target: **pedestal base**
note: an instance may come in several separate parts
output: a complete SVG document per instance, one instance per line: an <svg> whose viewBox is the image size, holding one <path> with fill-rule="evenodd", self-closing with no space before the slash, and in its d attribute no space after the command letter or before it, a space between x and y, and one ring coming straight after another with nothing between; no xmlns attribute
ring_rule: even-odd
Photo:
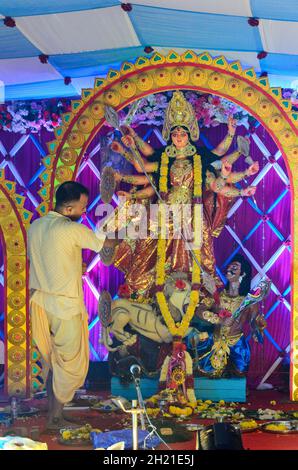
<svg viewBox="0 0 298 470"><path fill-rule="evenodd" d="M204 377L195 378L195 394L197 399L217 401L222 400L229 402L246 402L246 377L238 378L220 379L211 379ZM132 400L137 398L135 387L133 383L125 385L121 383L118 377L112 377L111 384L111 393L117 396L121 396L129 400ZM150 397L158 392L158 379L141 378L140 385L144 399L150 398Z"/></svg>
<svg viewBox="0 0 298 470"><path fill-rule="evenodd" d="M216 401L223 400L227 402L246 402L246 377L236 378L224 378L212 379L204 377L199 377L195 379L195 392L197 399L208 400Z"/></svg>
<svg viewBox="0 0 298 470"><path fill-rule="evenodd" d="M121 396L129 400L137 399L137 395L134 383L123 384L118 377L112 377L111 384L111 391L112 395ZM142 394L144 399L150 398L150 397L158 392L158 388L159 382L157 378L153 379L145 378L141 378L140 382L140 386Z"/></svg>

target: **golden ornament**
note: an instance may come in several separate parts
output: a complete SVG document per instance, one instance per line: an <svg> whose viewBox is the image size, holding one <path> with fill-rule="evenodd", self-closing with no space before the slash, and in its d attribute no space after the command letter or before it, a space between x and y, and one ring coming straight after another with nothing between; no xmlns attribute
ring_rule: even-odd
<svg viewBox="0 0 298 470"><path fill-rule="evenodd" d="M193 85L198 86L205 84L205 83L207 79L207 72L204 70L199 68L195 68L195 69L190 75L190 79L193 84Z"/></svg>
<svg viewBox="0 0 298 470"><path fill-rule="evenodd" d="M17 273L19 273L25 270L26 266L26 261L24 257L16 256L12 255L14 256L10 256L7 261L7 265L8 271L9 271L16 274Z"/></svg>
<svg viewBox="0 0 298 470"><path fill-rule="evenodd" d="M213 72L215 73L211 73L208 80L208 83L211 89L215 90L219 90L223 88L225 84L225 79L223 75L217 72Z"/></svg>
<svg viewBox="0 0 298 470"><path fill-rule="evenodd" d="M171 377L174 382L176 382L177 385L182 385L185 381L185 371L180 367L176 367L172 372Z"/></svg>
<svg viewBox="0 0 298 470"><path fill-rule="evenodd" d="M12 346L8 351L8 358L11 362L16 363L22 362L25 361L26 357L26 350L21 347L16 346Z"/></svg>
<svg viewBox="0 0 298 470"><path fill-rule="evenodd" d="M13 310L8 313L7 318L8 324L14 327L19 327L23 325L26 321L26 317L24 313L20 310Z"/></svg>
<svg viewBox="0 0 298 470"><path fill-rule="evenodd" d="M67 147L69 148L64 148L61 153L60 158L63 164L67 166L71 166L74 165L78 157L78 155L74 149Z"/></svg>
<svg viewBox="0 0 298 470"><path fill-rule="evenodd" d="M26 374L26 370L24 366L17 364L19 365L13 365L8 368L8 376L13 382L17 382L20 381L25 378Z"/></svg>
<svg viewBox="0 0 298 470"><path fill-rule="evenodd" d="M279 131L285 126L285 123L282 116L279 114L275 114L270 118L269 122L269 126L274 132Z"/></svg>
<svg viewBox="0 0 298 470"><path fill-rule="evenodd" d="M84 134L78 131L71 131L67 139L68 144L71 148L78 149L82 147L85 141Z"/></svg>
<svg viewBox="0 0 298 470"><path fill-rule="evenodd" d="M131 98L136 92L136 84L131 80L124 80L121 82L120 89L120 94L125 98Z"/></svg>
<svg viewBox="0 0 298 470"><path fill-rule="evenodd" d="M268 117L272 112L272 104L267 100L264 99L260 101L257 107L257 113L262 117Z"/></svg>
<svg viewBox="0 0 298 470"><path fill-rule="evenodd" d="M242 88L242 85L240 81L236 79L231 79L227 82L226 87L227 91L230 95L234 97L238 96L241 92Z"/></svg>
<svg viewBox="0 0 298 470"><path fill-rule="evenodd" d="M137 79L137 87L142 91L146 91L150 90L153 86L153 79L151 75L143 73Z"/></svg>
<svg viewBox="0 0 298 470"><path fill-rule="evenodd" d="M15 328L9 331L7 336L10 343L16 346L18 346L26 341L26 334L24 330L20 328Z"/></svg>
<svg viewBox="0 0 298 470"><path fill-rule="evenodd" d="M14 236L8 238L6 242L7 249L10 253L15 254L20 254L25 252L25 245L22 236L18 235L14 235Z"/></svg>
<svg viewBox="0 0 298 470"><path fill-rule="evenodd" d="M19 309L23 307L25 305L26 301L25 296L19 293L14 292L10 294L9 294L7 298L8 305L13 309Z"/></svg>
<svg viewBox="0 0 298 470"><path fill-rule="evenodd" d="M279 139L282 144L288 146L293 145L295 142L296 137L294 133L290 128L283 130L279 135Z"/></svg>
<svg viewBox="0 0 298 470"><path fill-rule="evenodd" d="M18 222L16 218L12 216L8 217L2 222L2 229L4 233L9 235L13 235L19 230L19 226Z"/></svg>
<svg viewBox="0 0 298 470"><path fill-rule="evenodd" d="M255 89L251 87L248 87L243 90L242 95L243 101L247 104L251 106L256 104L256 103L259 99L258 93L257 93Z"/></svg>
<svg viewBox="0 0 298 470"><path fill-rule="evenodd" d="M8 389L10 396L25 396L26 390L26 385L22 383L12 383L14 384L9 384Z"/></svg>
<svg viewBox="0 0 298 470"><path fill-rule="evenodd" d="M72 178L73 172L69 166L61 166L57 168L56 173L56 179L61 183L65 181L70 181Z"/></svg>
<svg viewBox="0 0 298 470"><path fill-rule="evenodd" d="M0 218L2 217L6 217L11 213L12 209L11 205L10 205L9 201L3 198L0 198Z"/></svg>
<svg viewBox="0 0 298 470"><path fill-rule="evenodd" d="M77 124L78 130L85 134L89 134L93 129L95 125L95 123L93 119L90 116L86 115L82 115L78 120Z"/></svg>
<svg viewBox="0 0 298 470"><path fill-rule="evenodd" d="M199 139L199 130L198 123L196 117L195 112L191 104L185 98L181 91L175 91L166 109L162 133L162 135L165 141L169 141L171 129L178 126L182 126L186 127L189 131L191 139L195 141Z"/></svg>
<svg viewBox="0 0 298 470"><path fill-rule="evenodd" d="M105 114L104 105L102 102L98 101L94 101L90 108L90 113L94 119L99 120L103 118Z"/></svg>
<svg viewBox="0 0 298 470"><path fill-rule="evenodd" d="M14 291L18 291L23 290L26 286L26 281L24 277L22 275L18 274L13 274L9 276L7 282L9 288Z"/></svg>
<svg viewBox="0 0 298 470"><path fill-rule="evenodd" d="M171 75L169 71L165 69L160 69L156 71L155 71L154 75L155 81L158 86L166 86L170 83L171 79Z"/></svg>
<svg viewBox="0 0 298 470"><path fill-rule="evenodd" d="M119 93L113 90L111 90L104 93L104 99L107 105L114 107L116 107L120 104L121 98Z"/></svg>
<svg viewBox="0 0 298 470"><path fill-rule="evenodd" d="M298 146L293 146L289 148L286 153L288 156L289 157L294 159L298 159ZM295 160L296 163L297 160Z"/></svg>
<svg viewBox="0 0 298 470"><path fill-rule="evenodd" d="M188 82L189 78L189 73L186 69L182 68L178 68L174 70L172 74L172 79L175 84L182 85Z"/></svg>

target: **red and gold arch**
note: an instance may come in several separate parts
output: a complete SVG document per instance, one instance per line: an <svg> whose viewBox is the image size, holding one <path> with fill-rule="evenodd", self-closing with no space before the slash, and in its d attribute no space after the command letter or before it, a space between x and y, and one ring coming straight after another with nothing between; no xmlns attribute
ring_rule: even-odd
<svg viewBox="0 0 298 470"><path fill-rule="evenodd" d="M15 192L15 183L5 179L3 169L0 173L0 233L4 256L4 304L6 349L5 353L6 359L5 365L6 371L5 392L10 395L25 396L30 393L31 375L31 353L28 299L28 268L26 242L26 228L30 222L32 214L24 208L25 198Z"/></svg>

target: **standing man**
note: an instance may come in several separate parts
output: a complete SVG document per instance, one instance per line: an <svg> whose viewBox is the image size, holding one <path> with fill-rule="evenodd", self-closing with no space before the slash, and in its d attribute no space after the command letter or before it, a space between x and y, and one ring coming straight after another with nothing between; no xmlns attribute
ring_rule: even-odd
<svg viewBox="0 0 298 470"><path fill-rule="evenodd" d="M62 184L57 188L55 209L43 217L33 222L28 231L28 249L30 264L29 286L31 295L30 300L30 309L33 338L49 370L47 381L47 387L49 406L48 429L58 429L68 424L62 414L64 404L72 400L76 389L82 386L87 374L89 363L88 319L84 303L82 283L82 249L88 249L98 252L103 248L113 248L118 242L114 239L106 239L105 235L98 231L94 232L83 225L77 223L86 210L89 194L87 189L79 183L71 181Z"/></svg>

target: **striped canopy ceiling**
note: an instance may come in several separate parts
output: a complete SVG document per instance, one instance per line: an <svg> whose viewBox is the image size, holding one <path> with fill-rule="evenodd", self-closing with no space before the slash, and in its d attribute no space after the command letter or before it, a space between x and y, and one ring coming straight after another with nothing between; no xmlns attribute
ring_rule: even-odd
<svg viewBox="0 0 298 470"><path fill-rule="evenodd" d="M171 49L179 51L191 49L197 52L209 51L212 56L224 55L229 60L240 60L243 66L253 66L259 73L268 72L271 85L298 88L298 0L209 0L134 0L129 4L114 0L0 0L0 79L3 83L5 100L43 98L61 96L73 96L79 94L82 88L93 86L93 77L105 75L109 68L118 68L122 61L133 61L138 56L145 54L144 48L149 45L156 51L165 53ZM14 27L6 26L8 16L16 21ZM39 58L42 54L48 56L48 63L41 63ZM67 85L63 82L65 77L71 77L71 83ZM266 52L265 57L257 58L261 51ZM248 18L257 18L255 22L248 22Z"/></svg>

